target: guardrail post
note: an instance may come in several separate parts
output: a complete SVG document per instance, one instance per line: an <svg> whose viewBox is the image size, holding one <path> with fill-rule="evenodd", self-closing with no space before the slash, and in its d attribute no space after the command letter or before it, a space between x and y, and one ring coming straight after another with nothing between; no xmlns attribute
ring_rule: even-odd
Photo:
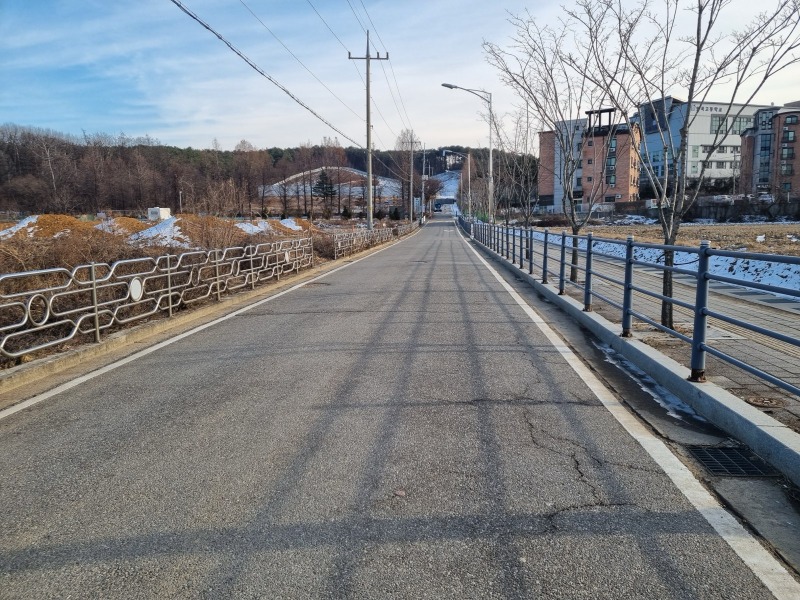
<svg viewBox="0 0 800 600"><path fill-rule="evenodd" d="M533 229L529 227L528 234L528 248L529 270L529 274L532 275L533 273Z"/></svg>
<svg viewBox="0 0 800 600"><path fill-rule="evenodd" d="M689 380L695 382L705 382L705 351L706 339L709 283L708 275L709 261L708 251L710 247L710 241L702 240L700 246L698 257L695 312L691 359L691 372Z"/></svg>
<svg viewBox="0 0 800 600"><path fill-rule="evenodd" d="M99 307L97 290L96 267L95 263L92 261L91 266L92 292L92 299L94 310L94 333L95 343L99 343L100 341Z"/></svg>
<svg viewBox="0 0 800 600"><path fill-rule="evenodd" d="M547 285L548 281L548 260L549 238L549 229L545 227L544 232L543 250L542 283Z"/></svg>
<svg viewBox="0 0 800 600"><path fill-rule="evenodd" d="M567 238L566 230L562 230L561 237L560 263L559 278L559 295L565 295L565 282L566 260L566 236Z"/></svg>
<svg viewBox="0 0 800 600"><path fill-rule="evenodd" d="M508 259L510 258L510 243L509 232L510 228L506 225L504 226L505 242L505 258Z"/></svg>
<svg viewBox="0 0 800 600"><path fill-rule="evenodd" d="M171 280L171 255L167 254L166 258L167 270L167 280L168 302L168 314L171 318L173 315Z"/></svg>
<svg viewBox="0 0 800 600"><path fill-rule="evenodd" d="M622 319L622 330L621 337L632 337L632 312L633 276L634 246L634 236L628 236L626 240L626 252L624 278L623 298Z"/></svg>
<svg viewBox="0 0 800 600"><path fill-rule="evenodd" d="M255 247L251 245L248 245L247 248L250 257L251 285L251 289L254 290L256 286L256 271L254 257L255 259Z"/></svg>
<svg viewBox="0 0 800 600"><path fill-rule="evenodd" d="M525 239L523 236L523 230L519 228L519 268L522 269L524 268L524 245Z"/></svg>
<svg viewBox="0 0 800 600"><path fill-rule="evenodd" d="M216 293L217 298L218 302L221 301L221 287L219 267L219 254L220 250L216 249L218 250L214 250L215 273Z"/></svg>
<svg viewBox="0 0 800 600"><path fill-rule="evenodd" d="M592 312L592 262L593 240L593 234L589 232L586 239L587 246L586 250L585 267L584 301L584 312Z"/></svg>

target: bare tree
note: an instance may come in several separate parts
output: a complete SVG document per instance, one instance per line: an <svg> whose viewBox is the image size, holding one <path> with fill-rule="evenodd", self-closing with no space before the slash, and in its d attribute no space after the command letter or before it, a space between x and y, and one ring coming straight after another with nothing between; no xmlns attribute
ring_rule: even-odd
<svg viewBox="0 0 800 600"><path fill-rule="evenodd" d="M781 0L772 8L755 16L740 30L724 29L724 19L740 23L747 21L729 0L667 0L657 3L646 0L632 7L619 0L578 0L576 9L567 12L569 20L582 25L576 51L567 57L570 65L602 90L605 100L618 110L629 126L639 122L650 141L638 147L643 175L654 191L665 244L672 245L676 242L681 222L695 201L712 154L732 136L738 137L743 125L742 113L770 78L800 60L800 3L796 0ZM717 117L713 143L705 144L699 172L691 182L687 160L689 131L700 114L698 108L712 96L723 96L726 107ZM672 302L663 301L661 323L673 327ZM666 269L663 281L663 295L670 299L673 293L672 272ZM667 251L664 258L666 267L674 266L673 252ZM673 101L674 89L685 94L685 102ZM687 12L693 17L691 27L683 26L682 21Z"/></svg>
<svg viewBox="0 0 800 600"><path fill-rule="evenodd" d="M585 110L598 106L600 99L596 87L584 76L575 70L564 50L571 42L571 24L564 22L557 29L540 25L529 12L523 17L512 17L511 22L516 31L508 51L492 43L483 43L489 60L500 72L501 79L517 93L529 109L531 118L547 131L545 141L554 143L555 157L554 181L559 184L562 198L554 198L554 202L559 202L575 236L588 220L588 213L584 214L580 211L581 200L576 197L576 173L580 167L580 158L586 139L584 135L585 120L582 116Z"/></svg>
<svg viewBox="0 0 800 600"><path fill-rule="evenodd" d="M526 226L530 225L532 215L538 204L537 189L538 163L535 146L535 132L531 125L530 108L526 105L513 116L513 131L508 135L498 127L498 132L501 146L498 185L502 191L500 195L505 197L509 205L507 211L507 221L512 210L522 216Z"/></svg>

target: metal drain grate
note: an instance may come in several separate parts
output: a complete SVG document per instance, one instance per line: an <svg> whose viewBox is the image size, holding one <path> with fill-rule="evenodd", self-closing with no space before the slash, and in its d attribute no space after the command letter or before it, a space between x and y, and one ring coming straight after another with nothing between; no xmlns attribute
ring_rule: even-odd
<svg viewBox="0 0 800 600"><path fill-rule="evenodd" d="M734 447L720 447L688 446L687 448L694 458L700 462L706 469L714 475L740 477L771 477L780 475L773 468L746 448Z"/></svg>

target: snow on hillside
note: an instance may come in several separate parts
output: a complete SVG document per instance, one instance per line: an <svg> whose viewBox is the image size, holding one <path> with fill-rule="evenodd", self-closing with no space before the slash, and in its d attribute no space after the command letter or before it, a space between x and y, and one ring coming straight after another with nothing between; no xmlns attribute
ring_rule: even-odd
<svg viewBox="0 0 800 600"><path fill-rule="evenodd" d="M458 195L461 176L461 171L447 171L439 174L433 175L433 178L441 181L442 187L435 198L439 199L455 199Z"/></svg>

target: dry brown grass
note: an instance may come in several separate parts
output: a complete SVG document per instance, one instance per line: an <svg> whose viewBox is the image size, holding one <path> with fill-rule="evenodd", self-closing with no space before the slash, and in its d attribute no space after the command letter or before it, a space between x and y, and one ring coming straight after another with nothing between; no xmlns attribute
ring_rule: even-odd
<svg viewBox="0 0 800 600"><path fill-rule="evenodd" d="M677 244L697 247L701 240L709 240L713 247L726 250L746 250L752 252L800 256L800 242L791 239L800 240L800 224L764 223L740 224L706 225L683 224L680 229ZM615 239L624 239L632 234L635 240L640 242L663 243L660 225L646 225L614 226L600 225L587 227L584 232L592 232L594 236ZM764 236L763 241L756 241L760 236Z"/></svg>

